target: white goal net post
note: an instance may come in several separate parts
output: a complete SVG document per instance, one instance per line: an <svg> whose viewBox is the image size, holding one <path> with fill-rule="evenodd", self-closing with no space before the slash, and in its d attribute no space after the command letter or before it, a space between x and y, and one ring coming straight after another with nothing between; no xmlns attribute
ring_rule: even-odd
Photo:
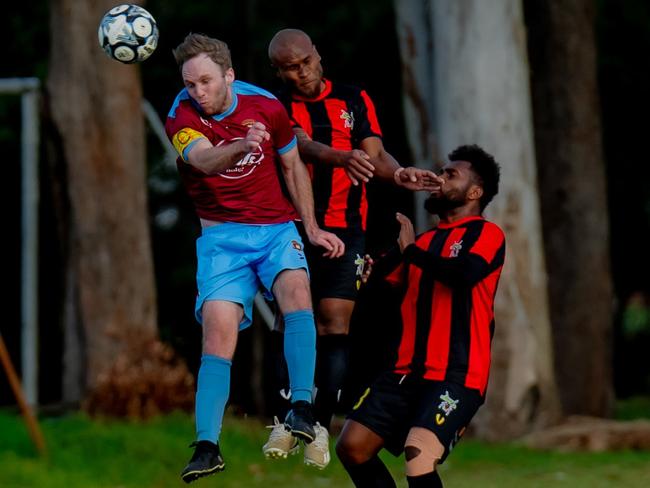
<svg viewBox="0 0 650 488"><path fill-rule="evenodd" d="M21 159L21 363L22 383L27 403L31 406L38 404L38 330L37 326L38 320L38 220L39 186L38 160L39 146L39 98L40 82L38 78L29 78L12 78L0 79L0 95L17 95L21 97L21 125L20 129Z"/></svg>

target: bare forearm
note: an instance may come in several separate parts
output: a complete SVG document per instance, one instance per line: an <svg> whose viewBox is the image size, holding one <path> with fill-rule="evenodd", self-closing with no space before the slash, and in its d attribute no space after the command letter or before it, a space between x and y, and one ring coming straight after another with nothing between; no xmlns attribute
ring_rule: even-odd
<svg viewBox="0 0 650 488"><path fill-rule="evenodd" d="M346 152L334 149L327 145L304 137L299 137L298 145L300 154L302 159L311 163L331 165L334 166L343 166Z"/></svg>
<svg viewBox="0 0 650 488"><path fill-rule="evenodd" d="M370 161L375 168L375 175L383 180L392 181L395 172L400 166L399 164L392 155L382 148L376 156L370 156Z"/></svg>
<svg viewBox="0 0 650 488"><path fill-rule="evenodd" d="M313 193L310 179L306 168L302 162L294 165L289 169L285 168L284 171L285 180L287 184L287 188L292 201L302 221L305 228L308 232L317 227L314 211L314 206Z"/></svg>

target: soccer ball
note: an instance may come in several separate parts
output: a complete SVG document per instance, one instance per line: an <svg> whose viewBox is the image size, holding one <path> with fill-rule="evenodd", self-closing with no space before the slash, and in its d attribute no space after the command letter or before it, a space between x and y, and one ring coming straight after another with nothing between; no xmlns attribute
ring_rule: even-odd
<svg viewBox="0 0 650 488"><path fill-rule="evenodd" d="M156 21L150 13L140 6L129 4L123 4L114 7L105 14L101 20L98 31L99 44L110 58L126 64L144 61L155 51L158 41L159 33Z"/></svg>

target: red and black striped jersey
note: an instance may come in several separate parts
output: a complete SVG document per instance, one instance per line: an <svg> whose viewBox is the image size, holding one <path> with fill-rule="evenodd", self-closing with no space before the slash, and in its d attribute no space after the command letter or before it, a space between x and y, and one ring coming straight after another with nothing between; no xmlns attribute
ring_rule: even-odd
<svg viewBox="0 0 650 488"><path fill-rule="evenodd" d="M393 371L399 374L417 374L426 379L452 381L485 394L490 366L491 342L494 331L494 299L505 256L505 238L501 228L477 216L465 218L451 224L441 224L419 236L415 243L406 248L400 260L391 265L392 270L385 278L394 284L402 283L406 287L401 306L402 331Z"/></svg>
<svg viewBox="0 0 650 488"><path fill-rule="evenodd" d="M325 89L317 98L307 99L294 94L280 93L279 97L285 106L293 123L307 133L312 140L325 144L335 149L347 151L358 148L361 141L369 136L382 137L374 105L367 93L359 88L325 80ZM359 227L365 230L367 214L367 202L365 185L354 186L345 172L344 168L326 164L314 164L305 160L312 179L317 222L322 226L342 228Z"/></svg>

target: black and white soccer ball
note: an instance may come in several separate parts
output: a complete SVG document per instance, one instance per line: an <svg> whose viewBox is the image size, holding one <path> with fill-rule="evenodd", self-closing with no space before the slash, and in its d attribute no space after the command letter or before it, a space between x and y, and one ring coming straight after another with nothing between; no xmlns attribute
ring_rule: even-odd
<svg viewBox="0 0 650 488"><path fill-rule="evenodd" d="M138 5L128 4L123 4L114 7L105 14L101 20L98 31L99 44L110 58L126 64L144 61L154 52L158 44L159 32L155 19L148 11Z"/></svg>

